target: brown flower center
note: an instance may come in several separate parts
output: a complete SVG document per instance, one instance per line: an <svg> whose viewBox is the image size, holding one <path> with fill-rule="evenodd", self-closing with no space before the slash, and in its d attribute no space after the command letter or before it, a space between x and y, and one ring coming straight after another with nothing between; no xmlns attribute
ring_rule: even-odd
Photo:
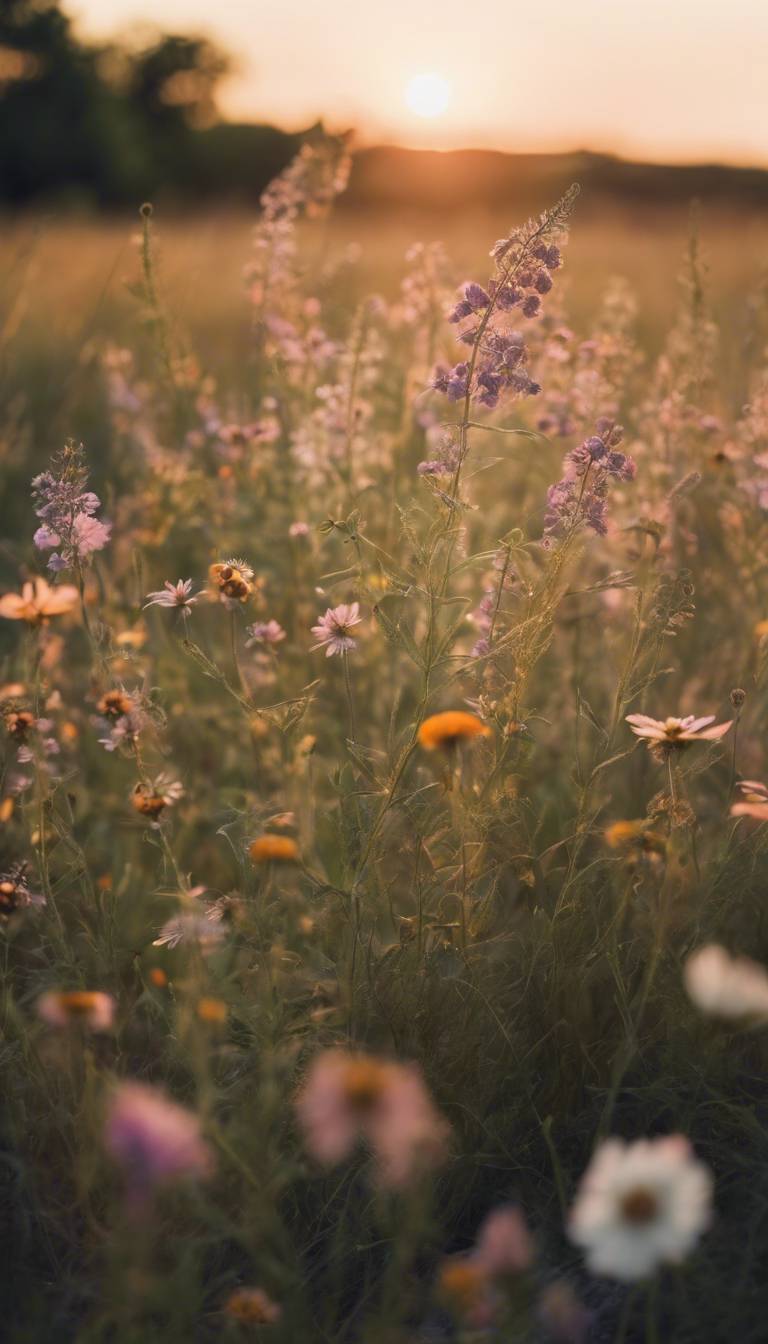
<svg viewBox="0 0 768 1344"><path fill-rule="evenodd" d="M350 1063L347 1068L344 1084L345 1097L352 1109L364 1113L373 1107L381 1095L384 1084L384 1069L373 1061L362 1059Z"/></svg>
<svg viewBox="0 0 768 1344"><path fill-rule="evenodd" d="M627 1192L622 1198L620 1206L622 1216L625 1221L631 1224L642 1225L649 1223L656 1217L659 1210L658 1198L654 1192L644 1187L637 1187Z"/></svg>

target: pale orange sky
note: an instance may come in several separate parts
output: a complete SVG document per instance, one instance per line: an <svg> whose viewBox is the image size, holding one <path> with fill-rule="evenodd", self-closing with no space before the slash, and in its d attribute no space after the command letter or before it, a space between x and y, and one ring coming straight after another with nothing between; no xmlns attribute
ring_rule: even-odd
<svg viewBox="0 0 768 1344"><path fill-rule="evenodd" d="M206 31L237 58L239 69L223 90L222 109L230 117L269 121L297 130L321 116L333 128L355 126L364 142L386 141L437 148L472 145L524 151L583 147L663 160L709 159L768 164L768 0L539 0L538 5L515 0L385 0L102 0L65 0L83 33L96 37L112 36L139 21L175 31ZM405 92L410 79L424 72L437 72L449 85L450 101L444 114L427 121L409 110Z"/></svg>

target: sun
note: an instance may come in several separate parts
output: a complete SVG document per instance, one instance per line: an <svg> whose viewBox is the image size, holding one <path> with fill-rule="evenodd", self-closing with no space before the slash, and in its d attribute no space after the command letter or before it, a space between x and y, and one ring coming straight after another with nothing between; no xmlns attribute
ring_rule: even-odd
<svg viewBox="0 0 768 1344"><path fill-rule="evenodd" d="M405 91L405 100L410 110L418 116L427 119L437 118L445 112L451 100L451 87L445 77L435 72L425 72L413 76L407 84Z"/></svg>

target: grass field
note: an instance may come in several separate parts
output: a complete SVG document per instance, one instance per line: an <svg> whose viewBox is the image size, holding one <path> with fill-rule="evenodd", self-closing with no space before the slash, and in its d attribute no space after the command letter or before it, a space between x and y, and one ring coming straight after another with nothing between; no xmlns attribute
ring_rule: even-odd
<svg viewBox="0 0 768 1344"><path fill-rule="evenodd" d="M0 449L4 527L0 559L0 688L5 735L1 788L3 1314L10 1344L144 1344L243 1339L408 1344L455 1340L763 1344L768 1300L767 886L768 412L766 221L756 216L605 209L586 199L546 202L533 223L465 211L445 220L329 213L344 174L337 144L318 142L267 195L261 217L112 220L32 217L7 221L0 249Z"/></svg>

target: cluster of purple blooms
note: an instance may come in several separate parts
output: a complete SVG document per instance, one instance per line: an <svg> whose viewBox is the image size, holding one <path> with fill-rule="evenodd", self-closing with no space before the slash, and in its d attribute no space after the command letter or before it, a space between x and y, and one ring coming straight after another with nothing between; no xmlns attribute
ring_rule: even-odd
<svg viewBox="0 0 768 1344"><path fill-rule="evenodd" d="M43 472L32 480L32 491L36 514L42 523L34 535L34 543L39 550L52 550L47 567L55 572L73 568L106 545L111 533L111 525L94 517L101 503L96 494L87 489L88 478L81 449L69 444L54 464L56 470Z"/></svg>
<svg viewBox="0 0 768 1344"><path fill-rule="evenodd" d="M604 416L596 422L596 433L566 455L563 465L563 478L548 490L545 520L545 535L568 531L583 523L601 536L607 533L607 498L611 480L627 482L635 478L636 468L633 458L618 450L623 438L623 428Z"/></svg>
<svg viewBox="0 0 768 1344"><path fill-rule="evenodd" d="M558 245L541 240L529 249L526 240L514 236L497 243L492 252L502 273L490 281L488 289L473 281L463 285L462 297L449 315L449 323L468 323L459 334L461 344L478 348L474 368L470 362L462 361L450 369L438 366L431 385L453 402L461 401L470 393L478 403L490 409L496 408L503 391L525 396L538 394L542 387L527 373L525 340L521 332L502 327L500 316L518 308L523 318L534 318L541 312L541 298L551 290L553 283L551 272L562 264Z"/></svg>

